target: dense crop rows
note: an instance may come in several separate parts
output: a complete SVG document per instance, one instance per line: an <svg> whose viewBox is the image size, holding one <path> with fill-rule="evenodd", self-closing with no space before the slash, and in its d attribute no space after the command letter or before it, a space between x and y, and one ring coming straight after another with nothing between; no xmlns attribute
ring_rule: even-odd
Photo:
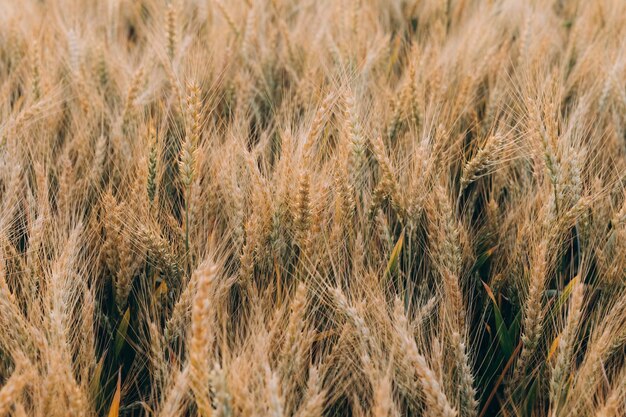
<svg viewBox="0 0 626 417"><path fill-rule="evenodd" d="M457 416L620 417L626 413L626 1L611 0L0 0L0 416L297 416Z"/></svg>

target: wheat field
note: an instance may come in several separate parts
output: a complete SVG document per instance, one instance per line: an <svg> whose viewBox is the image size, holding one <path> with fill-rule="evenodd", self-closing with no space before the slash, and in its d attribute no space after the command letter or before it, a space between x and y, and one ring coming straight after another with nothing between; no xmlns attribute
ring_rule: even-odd
<svg viewBox="0 0 626 417"><path fill-rule="evenodd" d="M0 0L0 416L381 417L412 416L453 417L618 417L626 415L626 2L619 0Z"/></svg>

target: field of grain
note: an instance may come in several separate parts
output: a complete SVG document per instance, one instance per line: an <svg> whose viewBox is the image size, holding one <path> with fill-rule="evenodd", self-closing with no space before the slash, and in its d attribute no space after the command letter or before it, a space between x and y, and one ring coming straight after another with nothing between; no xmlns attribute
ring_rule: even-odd
<svg viewBox="0 0 626 417"><path fill-rule="evenodd" d="M432 417L618 417L626 415L626 1L615 0L0 0L0 417L190 416L209 417Z"/></svg>

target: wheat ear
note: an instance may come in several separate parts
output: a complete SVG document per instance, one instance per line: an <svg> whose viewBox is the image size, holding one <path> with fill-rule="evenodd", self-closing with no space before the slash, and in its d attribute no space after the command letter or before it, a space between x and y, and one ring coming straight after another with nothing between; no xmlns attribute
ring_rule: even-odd
<svg viewBox="0 0 626 417"><path fill-rule="evenodd" d="M402 304L397 302L394 311L394 317L400 343L402 350L406 354L407 358L414 367L417 376L424 395L429 415L439 417L457 417L457 411L450 404L436 375L428 365L424 356L419 353L414 338L408 333L408 321L402 310Z"/></svg>
<svg viewBox="0 0 626 417"><path fill-rule="evenodd" d="M189 347L189 382L194 395L199 412L202 417L209 417L213 414L210 398L209 381L210 359L209 350L212 339L211 327L212 315L211 295L214 281L217 274L217 267L214 263L207 261L200 266L195 272L196 292L192 305L190 342Z"/></svg>

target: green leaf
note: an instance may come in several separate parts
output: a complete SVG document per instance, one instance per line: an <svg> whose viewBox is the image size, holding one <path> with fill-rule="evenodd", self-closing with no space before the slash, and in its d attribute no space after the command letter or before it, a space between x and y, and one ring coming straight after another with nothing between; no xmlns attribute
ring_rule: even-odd
<svg viewBox="0 0 626 417"><path fill-rule="evenodd" d="M577 275L568 283L562 291L554 290L546 290L546 294L550 300L549 310L549 314L552 315L556 314L567 302L572 292L574 287L580 280L580 275ZM557 300L554 303L554 298Z"/></svg>
<svg viewBox="0 0 626 417"><path fill-rule="evenodd" d="M486 290L487 294L491 300L493 304L494 308L495 319L496 325L496 335L498 339L499 344L501 348L505 353L507 357L511 356L513 352L513 340L510 335L510 333L505 323L500 309L497 303L493 292L489 286L484 282L482 282Z"/></svg>
<svg viewBox="0 0 626 417"><path fill-rule="evenodd" d="M532 416L533 414L532 412L537 398L537 394L538 382L537 378L535 378L530 388L527 397L526 395L525 408L524 406L526 416Z"/></svg>
<svg viewBox="0 0 626 417"><path fill-rule="evenodd" d="M515 344L514 342L518 340L520 332L520 325L521 321L522 311L520 310L515 317L513 321L509 327L509 331L508 332L512 345L516 345Z"/></svg>
<svg viewBox="0 0 626 417"><path fill-rule="evenodd" d="M574 287L580 280L580 275L577 275L566 285L558 299L557 303L555 306L556 311L560 310L563 305L566 304L572 292Z"/></svg>
<svg viewBox="0 0 626 417"><path fill-rule="evenodd" d="M114 348L115 356L118 357L125 343L126 338L130 320L130 310L131 309L127 308L122 319L119 324L117 330L114 344Z"/></svg>
<svg viewBox="0 0 626 417"><path fill-rule="evenodd" d="M562 334L558 334L553 341L550 346L547 357L546 362L550 362L550 361L557 349Z"/></svg>
<svg viewBox="0 0 626 417"><path fill-rule="evenodd" d="M95 368L91 379L89 383L89 390L93 399L97 398L101 391L101 386L100 384L102 372L104 364L105 354L101 358Z"/></svg>
<svg viewBox="0 0 626 417"><path fill-rule="evenodd" d="M385 273L384 277L389 277L397 271L398 265L398 260L403 246L404 236L404 230L400 236L393 249L386 267Z"/></svg>
<svg viewBox="0 0 626 417"><path fill-rule="evenodd" d="M476 260L473 266L472 270L475 271L479 270L485 263L493 254L497 248L497 245L483 252Z"/></svg>

